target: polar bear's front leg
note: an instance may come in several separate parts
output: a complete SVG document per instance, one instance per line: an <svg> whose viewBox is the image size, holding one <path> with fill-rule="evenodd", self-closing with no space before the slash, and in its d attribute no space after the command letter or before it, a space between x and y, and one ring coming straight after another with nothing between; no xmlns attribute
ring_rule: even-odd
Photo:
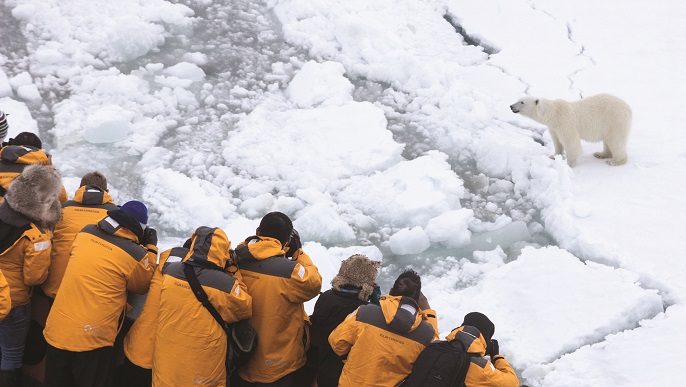
<svg viewBox="0 0 686 387"><path fill-rule="evenodd" d="M549 133L552 139L555 151L555 153L551 156L551 160L554 156L558 155L562 155L564 150L563 146L559 138L557 133L549 128Z"/></svg>
<svg viewBox="0 0 686 387"><path fill-rule="evenodd" d="M575 166L578 158L582 154L582 149L580 139L578 133L575 128L569 128L564 132L564 136L561 141L565 150L566 157L568 165L571 167Z"/></svg>

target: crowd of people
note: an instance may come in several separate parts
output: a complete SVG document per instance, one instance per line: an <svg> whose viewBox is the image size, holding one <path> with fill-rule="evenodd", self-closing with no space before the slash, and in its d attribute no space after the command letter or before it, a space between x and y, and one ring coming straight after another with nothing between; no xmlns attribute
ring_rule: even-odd
<svg viewBox="0 0 686 387"><path fill-rule="evenodd" d="M41 338L45 339L43 386L57 386L305 386L399 386L410 375L421 352L439 339L436 313L421 290L421 277L410 269L398 276L387 295L382 295L376 281L381 263L357 253L344 260L329 289L321 294L322 276L305 251L289 216L279 212L264 214L254 234L234 247L222 228L199 226L183 245L158 253L157 231L148 225L148 208L136 199L117 206L109 194L106 177L96 171L85 174L72 198L68 199L59 174L36 135L23 133L3 143L0 154L0 386L21 386L22 368L26 353L33 302L40 297L50 301ZM486 386L519 386L518 378L492 338L496 327L485 315L473 311L444 340L462 344L471 359L464 383L467 387ZM233 324L246 321L258 337L253 350L241 364L228 362ZM147 295L140 314L130 319L132 294ZM7 135L6 116L0 111L0 141ZM312 315L307 315L303 303L318 297Z"/></svg>

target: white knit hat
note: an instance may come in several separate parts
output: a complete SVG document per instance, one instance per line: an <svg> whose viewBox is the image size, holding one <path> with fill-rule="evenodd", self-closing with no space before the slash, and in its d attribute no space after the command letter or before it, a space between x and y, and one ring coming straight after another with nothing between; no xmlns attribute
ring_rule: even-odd
<svg viewBox="0 0 686 387"><path fill-rule="evenodd" d="M2 111L0 109L0 142L4 140L4 139L7 135L9 126L7 121L6 114Z"/></svg>

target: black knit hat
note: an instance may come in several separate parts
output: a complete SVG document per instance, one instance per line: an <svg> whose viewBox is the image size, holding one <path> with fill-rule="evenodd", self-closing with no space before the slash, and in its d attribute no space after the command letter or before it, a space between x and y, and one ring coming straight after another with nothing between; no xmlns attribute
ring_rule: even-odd
<svg viewBox="0 0 686 387"><path fill-rule="evenodd" d="M269 237L277 239L285 246L290 239L293 228L292 222L288 216L280 212L270 212L263 217L258 227L257 235L265 237Z"/></svg>
<svg viewBox="0 0 686 387"><path fill-rule="evenodd" d="M484 337L487 342L491 340L495 331L495 327L493 323L484 314L477 312L469 312L464 318L462 325L466 325L471 326L477 328Z"/></svg>
<svg viewBox="0 0 686 387"><path fill-rule="evenodd" d="M39 137L35 134L31 132L22 132L9 141L11 145L31 146L37 149L42 149L42 142Z"/></svg>

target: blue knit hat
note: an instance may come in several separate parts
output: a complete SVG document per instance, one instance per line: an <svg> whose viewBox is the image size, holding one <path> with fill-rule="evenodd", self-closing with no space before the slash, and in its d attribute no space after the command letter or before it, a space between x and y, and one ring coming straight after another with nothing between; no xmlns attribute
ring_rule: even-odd
<svg viewBox="0 0 686 387"><path fill-rule="evenodd" d="M120 209L133 217L137 221L142 224L147 224L148 220L148 212L147 208L143 202L133 200L127 202L120 207Z"/></svg>

